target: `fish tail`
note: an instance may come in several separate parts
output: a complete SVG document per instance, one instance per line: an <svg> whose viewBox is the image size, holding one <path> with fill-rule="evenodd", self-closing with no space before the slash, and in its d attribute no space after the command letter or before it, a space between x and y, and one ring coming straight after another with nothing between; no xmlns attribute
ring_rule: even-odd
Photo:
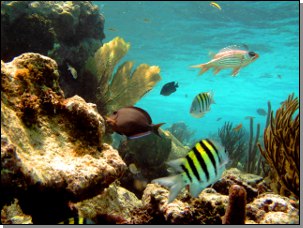
<svg viewBox="0 0 303 228"><path fill-rule="evenodd" d="M151 127L151 131L157 135L161 138L160 134L159 133L159 127L163 125L164 124L166 123L160 123L158 124L152 125Z"/></svg>
<svg viewBox="0 0 303 228"><path fill-rule="evenodd" d="M172 202L177 196L181 190L182 189L185 187L185 183L182 178L182 175L179 174L177 175L167 177L159 178L152 181L152 183L157 183L166 187L169 187L170 189L170 193L168 199L168 203Z"/></svg>
<svg viewBox="0 0 303 228"><path fill-rule="evenodd" d="M214 91L212 90L208 93L210 93L211 103L216 104L214 98Z"/></svg>
<svg viewBox="0 0 303 228"><path fill-rule="evenodd" d="M198 75L202 75L204 73L210 68L208 64L201 64L197 65L189 66L192 68L201 68L201 69Z"/></svg>

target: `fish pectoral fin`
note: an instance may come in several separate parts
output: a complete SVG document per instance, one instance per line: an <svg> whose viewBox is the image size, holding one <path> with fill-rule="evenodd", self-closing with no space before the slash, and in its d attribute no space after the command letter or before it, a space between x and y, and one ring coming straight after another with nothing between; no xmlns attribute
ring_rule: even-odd
<svg viewBox="0 0 303 228"><path fill-rule="evenodd" d="M238 75L237 74L239 73L240 68L234 68L232 72L232 76L234 77Z"/></svg>
<svg viewBox="0 0 303 228"><path fill-rule="evenodd" d="M214 68L213 73L214 75L218 74L221 70L221 68Z"/></svg>
<svg viewBox="0 0 303 228"><path fill-rule="evenodd" d="M186 159L184 158L178 158L180 159L176 159L171 161L169 161L165 163L176 171L179 172L183 172L183 169L181 167L182 164L184 163Z"/></svg>
<svg viewBox="0 0 303 228"><path fill-rule="evenodd" d="M169 187L170 189L170 193L168 199L168 203L172 202L177 196L182 189L184 188L186 184L183 180L182 175L178 174L178 175L166 177L160 178L153 180L152 179L152 183L157 183L166 187Z"/></svg>
<svg viewBox="0 0 303 228"><path fill-rule="evenodd" d="M201 191L205 188L204 184L198 183L194 183L192 184L191 184L189 188L190 188L190 194L194 197L198 197Z"/></svg>

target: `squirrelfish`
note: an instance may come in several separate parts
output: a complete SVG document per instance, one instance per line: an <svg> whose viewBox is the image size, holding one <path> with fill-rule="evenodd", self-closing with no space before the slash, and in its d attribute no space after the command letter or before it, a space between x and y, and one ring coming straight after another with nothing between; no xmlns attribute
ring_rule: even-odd
<svg viewBox="0 0 303 228"><path fill-rule="evenodd" d="M232 130L236 132L240 130L242 127L242 123L240 123L240 124L233 128Z"/></svg>
<svg viewBox="0 0 303 228"><path fill-rule="evenodd" d="M204 116L204 114L210 111L210 105L213 103L215 103L214 98L213 99L214 93L211 91L207 92L203 92L196 95L192 102L191 108L190 109L190 113L193 117L200 118Z"/></svg>
<svg viewBox="0 0 303 228"><path fill-rule="evenodd" d="M166 163L178 173L177 175L160 178L153 180L152 183L157 183L166 187L170 187L170 193L168 199L168 203L172 202L177 196L181 190L185 187L189 187L190 194L194 197L197 197L203 189L210 185L214 183L221 178L222 174L225 169L225 166L228 162L228 157L224 149L219 145L208 139L203 139L197 143L188 153L186 157L177 159Z"/></svg>
<svg viewBox="0 0 303 228"><path fill-rule="evenodd" d="M236 76L241 68L245 67L246 66L256 60L259 56L258 54L252 51L244 50L242 50L240 46L234 45L221 49L217 54L214 55L212 60L206 63L197 65L191 66L191 68L201 68L199 75L201 75L211 68L213 68L214 72L213 70L214 75L218 74L222 69L231 68L233 69L232 74L232 76ZM244 48L247 48L246 44Z"/></svg>

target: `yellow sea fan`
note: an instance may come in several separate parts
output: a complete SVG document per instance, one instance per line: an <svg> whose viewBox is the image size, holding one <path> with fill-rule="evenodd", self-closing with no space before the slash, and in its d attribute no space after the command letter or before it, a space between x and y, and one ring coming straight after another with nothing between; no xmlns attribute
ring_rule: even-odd
<svg viewBox="0 0 303 228"><path fill-rule="evenodd" d="M118 68L116 73L113 75L114 68L121 59L128 51L130 47L130 44L125 42L122 38L118 37L105 44L96 52L94 56L87 61L86 66L86 70L89 71L98 78L98 90L96 95L98 107L102 109L102 114L107 114L122 107L134 105L142 96L152 89L161 78L159 74L160 72L160 68L156 66L150 66L146 64L140 64L132 74L132 70L134 63L130 61L125 62Z"/></svg>

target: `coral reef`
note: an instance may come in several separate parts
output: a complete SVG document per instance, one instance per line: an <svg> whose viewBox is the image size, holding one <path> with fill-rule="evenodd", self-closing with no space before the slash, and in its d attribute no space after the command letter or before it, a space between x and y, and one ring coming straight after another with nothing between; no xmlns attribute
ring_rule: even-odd
<svg viewBox="0 0 303 228"><path fill-rule="evenodd" d="M130 44L125 42L122 38L116 37L111 41L103 45L100 49L96 51L95 55L87 60L84 73L86 78L94 78L93 81L96 82L93 91L94 98L93 102L97 104L99 112L104 115L108 114L119 109L120 108L133 105L144 95L153 88L153 87L161 78L159 74L160 68L156 66L150 66L146 64L140 64L132 73L132 70L134 63L130 61L125 62L120 66L118 68L115 74L113 76L113 71L116 65L120 60L128 51ZM91 95L92 91L88 91Z"/></svg>
<svg viewBox="0 0 303 228"><path fill-rule="evenodd" d="M27 53L15 58L12 62L7 63L1 62L1 191L6 197L1 199L1 207L10 202L13 198L17 198L21 207L25 214L31 214L33 223L53 222L60 213L66 214L68 210L65 202L83 200L98 194L111 183L122 175L126 168L125 164L116 150L103 142L105 128L103 119L96 111L96 105L86 103L83 99L77 96L65 100L62 90L58 85L59 76L56 62L48 57L33 53Z"/></svg>
<svg viewBox="0 0 303 228"><path fill-rule="evenodd" d="M61 71L60 84L67 97L77 94L87 100L88 98L79 93L83 88L90 87L90 78L86 78L81 75L85 61L94 54L96 50L102 46L102 41L105 37L103 32L104 26L104 19L97 6L88 1L5 1L1 1L1 60L10 62L12 58L26 52L34 52L46 55L56 60L59 70ZM68 63L77 70L79 76L77 80L73 79L67 68Z"/></svg>
<svg viewBox="0 0 303 228"><path fill-rule="evenodd" d="M195 131L193 131L189 130L187 125L183 122L178 122L173 124L169 127L165 129L169 131L181 142L181 143L185 145L192 146L192 138L195 133Z"/></svg>
<svg viewBox="0 0 303 228"><path fill-rule="evenodd" d="M118 149L119 153L127 165L135 164L137 170L135 173L129 169L128 169L120 180L122 186L135 193L137 197L141 198L144 190L147 184L152 180L162 176L168 175L167 167L166 162L167 161L182 157L186 155L189 149L190 148L185 147L168 131L164 131L160 129L159 132L160 132L161 138L153 134L145 137L134 140L122 141Z"/></svg>
<svg viewBox="0 0 303 228"><path fill-rule="evenodd" d="M152 218L148 217L148 224L218 224L227 223L225 214L228 210L229 204L232 203L230 199L231 195L240 197L240 200L235 202L241 207L236 207L236 209L227 213L237 214L237 219L241 218L241 223L250 224L263 224L261 223L273 224L277 223L282 224L298 224L299 220L298 205L289 198L270 193L258 193L257 189L253 190L256 186L261 184L262 177L259 177L253 174L246 174L234 169L230 169L224 174L220 185L213 185L214 188L207 188L202 191L197 198L192 198L185 189L172 203L167 204L169 190L166 189L156 184L148 184L144 192L142 199L143 206L142 210L146 211ZM234 179L231 178L231 173L234 173ZM247 191L247 201L245 202L246 193ZM241 215L238 214L242 207ZM234 221L234 224L239 222ZM229 188L231 188L229 193Z"/></svg>
<svg viewBox="0 0 303 228"><path fill-rule="evenodd" d="M246 212L247 218L247 224L251 223L266 224L299 224L299 211L293 204L290 199L276 194L265 193L258 196L253 202L249 203L246 207L247 213Z"/></svg>
<svg viewBox="0 0 303 228"><path fill-rule="evenodd" d="M245 132L242 128L238 131L234 131L233 128L233 124L230 122L225 122L222 128L221 127L218 131L219 138L220 136L221 143L225 148L228 153L230 159L231 157L231 163L226 165L228 166L226 167L237 167L238 163L245 157L246 147L246 142L245 144L246 138Z"/></svg>
<svg viewBox="0 0 303 228"><path fill-rule="evenodd" d="M225 224L245 224L246 204L246 190L242 187L238 185L232 185L229 190L229 199L228 206L224 215L222 223Z"/></svg>
<svg viewBox="0 0 303 228"><path fill-rule="evenodd" d="M300 167L299 150L299 138L300 134L299 127L300 127L299 120L299 112L298 114L299 103L298 98L294 98L294 94L290 94L287 99L283 102L281 106L276 112L275 117L272 110L269 126L264 130L264 150L259 143L259 148L262 154L271 167L271 171L275 176L272 187L275 191L279 191L279 194L284 195L291 194L298 198L299 196L299 171Z"/></svg>
<svg viewBox="0 0 303 228"><path fill-rule="evenodd" d="M10 205L4 206L2 210L1 211L1 224L32 224L32 219L30 215L27 215L23 213L22 209L21 209L17 199L14 199L14 202Z"/></svg>
<svg viewBox="0 0 303 228"><path fill-rule="evenodd" d="M142 202L131 192L113 183L107 188L101 194L94 197L75 204L75 206L78 210L81 217L89 218L93 220L98 224L127 224L131 223L133 212L136 208L142 207Z"/></svg>
<svg viewBox="0 0 303 228"><path fill-rule="evenodd" d="M104 18L99 12L99 8L91 3L84 1L67 1L63 2L57 1L5 1L1 3L1 59L5 61L9 61L14 57L26 52L38 52L45 55L49 53L52 58L56 59L58 65L62 65L65 60L72 64L77 66L81 64L102 45L101 41L105 36L103 32L104 24Z"/></svg>
<svg viewBox="0 0 303 228"><path fill-rule="evenodd" d="M153 218L149 223L156 224L221 224L221 218L224 214L224 210L227 205L228 200L228 196L224 196L217 193L211 189L206 189L201 192L198 198L194 199L190 198L188 194L180 194L176 200L169 204L167 204L167 200L169 191L160 186L156 184L148 184L145 190L142 198L143 206Z"/></svg>

